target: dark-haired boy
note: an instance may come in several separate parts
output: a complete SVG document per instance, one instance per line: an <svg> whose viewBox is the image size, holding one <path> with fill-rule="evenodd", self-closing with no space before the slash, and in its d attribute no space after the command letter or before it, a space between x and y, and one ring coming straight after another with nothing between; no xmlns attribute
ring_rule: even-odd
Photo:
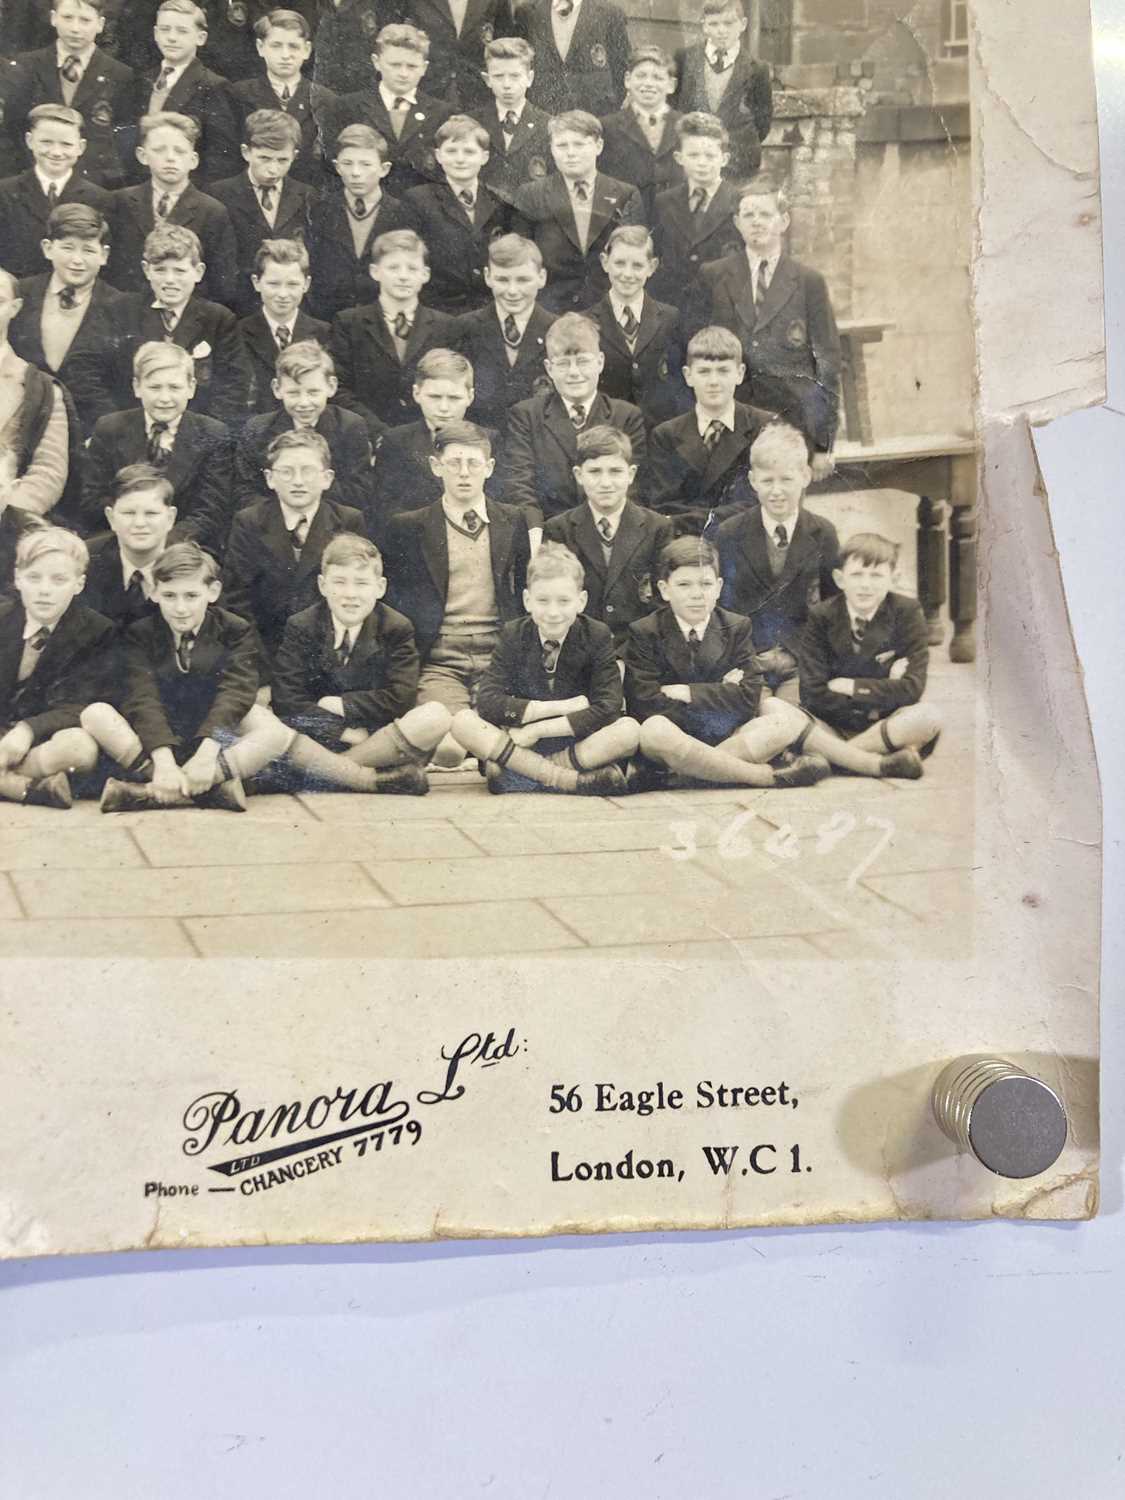
<svg viewBox="0 0 1125 1500"><path fill-rule="evenodd" d="M247 411L251 415L276 412L277 398L273 389L278 356L292 344L313 340L327 347L330 329L328 325L308 315L301 305L311 286L308 251L302 241L266 239L262 242L252 264L251 283L260 300L260 309L239 320L238 332L249 361L249 383L247 397Z"/></svg>
<svg viewBox="0 0 1125 1500"><path fill-rule="evenodd" d="M625 692L628 711L641 723L640 748L645 759L691 781L723 785L807 786L829 775L827 761L815 754L798 755L786 768L774 770L768 763L808 734L808 721L799 709L771 698L763 712L761 700L762 681L753 648L751 623L744 617L717 607L721 581L716 550L702 538L683 536L666 546L659 560L657 587L664 606L630 626L625 648Z"/></svg>
<svg viewBox="0 0 1125 1500"><path fill-rule="evenodd" d="M493 299L491 305L460 316L456 328L456 345L469 361L474 375L473 420L503 430L514 404L529 399L547 379L545 371L546 334L555 318L535 300L547 282L540 251L533 241L510 233L490 241L484 279Z"/></svg>
<svg viewBox="0 0 1125 1500"><path fill-rule="evenodd" d="M410 621L382 602L387 585L380 553L369 539L343 534L330 541L324 551L317 586L322 598L287 622L277 660L273 689L274 709L297 734L280 775L298 774L300 784L368 792L422 795L429 790L423 767L449 730L450 713L437 701L415 706L420 664Z"/></svg>
<svg viewBox="0 0 1125 1500"><path fill-rule="evenodd" d="M676 73L671 57L659 46L645 45L636 48L629 56L625 77L625 107L602 118L605 141L600 167L606 174L633 184L640 190L647 224L651 224L655 193L684 179L677 157L679 112L669 108L669 98L676 90Z"/></svg>
<svg viewBox="0 0 1125 1500"><path fill-rule="evenodd" d="M607 396L632 403L640 410L648 429L683 412L691 400L683 380L684 346L678 309L649 297L645 288L657 266L650 234L643 225L630 225L614 230L600 259L611 285L606 295L589 309L588 315L598 323L605 360L599 386Z"/></svg>
<svg viewBox="0 0 1125 1500"><path fill-rule="evenodd" d="M659 265L650 285L651 294L678 307L685 332L689 334L707 322L707 298L699 282L700 267L736 248L740 242L732 221L736 205L734 191L723 175L730 160L729 135L725 127L714 115L695 111L677 119L675 161L682 171L685 181L656 192L652 212L652 228Z"/></svg>
<svg viewBox="0 0 1125 1500"><path fill-rule="evenodd" d="M623 698L621 676L608 627L585 614L586 595L581 561L563 545L544 543L529 564L524 599L527 617L506 624L477 691L477 709L463 708L454 717L452 731L455 740L484 764L490 792L544 789L590 795L622 795L628 788L621 764L637 752L640 728L634 720L622 717Z"/></svg>
<svg viewBox="0 0 1125 1500"><path fill-rule="evenodd" d="M312 280L310 306L316 315L329 321L340 311L374 302L379 292L370 274L371 248L380 235L411 226L402 202L385 191L382 184L391 167L387 142L371 125L347 124L337 137L333 164L340 183L337 188L327 188L315 202L307 232Z"/></svg>
<svg viewBox="0 0 1125 1500"><path fill-rule="evenodd" d="M420 84L430 65L430 37L413 24L394 22L379 29L372 46L372 62L379 81L374 89L369 86L339 99L338 114L341 122L362 123L374 128L387 144L390 164L387 186L392 195L401 196L410 188L436 179L439 173L433 158L434 134L442 122L456 111L451 104L421 91Z"/></svg>
<svg viewBox="0 0 1125 1500"><path fill-rule="evenodd" d="M677 62L679 84L674 103L684 112L707 111L719 117L730 133L734 174L743 179L752 176L760 167L763 143L771 126L773 114L772 85L768 66L752 56L747 40L748 18L741 0L702 0L700 21L703 40L679 52Z"/></svg>
<svg viewBox="0 0 1125 1500"><path fill-rule="evenodd" d="M26 144L34 165L0 182L0 264L17 277L34 276L42 269L42 243L51 211L59 205L82 204L107 217L111 198L110 193L85 176L78 165L86 148L85 125L79 112L61 104L41 104L31 110L27 118Z"/></svg>
<svg viewBox="0 0 1125 1500"><path fill-rule="evenodd" d="M244 135L247 118L258 110L282 110L294 119L300 130L300 145L290 172L294 179L319 189L326 179L322 145L325 134L334 127L340 102L333 92L303 76L303 69L312 52L311 33L307 19L297 11L278 8L261 15L253 24L256 49L264 64L262 75L234 82L228 89L239 129Z"/></svg>
<svg viewBox="0 0 1125 1500"><path fill-rule="evenodd" d="M99 417L117 409L121 405L120 360L126 334L123 324L125 298L100 280L99 272L108 258L107 224L99 212L80 203L67 203L53 209L49 217L40 253L52 269L19 282L21 309L9 327L9 341L17 355L59 379L72 395L84 433L88 435Z"/></svg>
<svg viewBox="0 0 1125 1500"><path fill-rule="evenodd" d="M227 177L237 166L237 131L224 77L203 65L197 54L208 40L207 12L193 0L161 0L157 7L152 34L159 57L158 65L146 71L140 83L141 113L155 113L163 110L190 116L199 123L199 178L206 182Z"/></svg>
<svg viewBox="0 0 1125 1500"><path fill-rule="evenodd" d="M928 668L928 632L923 612L915 599L891 591L899 548L876 533L859 533L845 541L834 577L840 593L812 607L798 645L801 705L818 719L804 741L808 749L824 755L832 764L860 775L916 779L922 775L924 759L933 751L942 728L940 714L922 701Z"/></svg>
<svg viewBox="0 0 1125 1500"><path fill-rule="evenodd" d="M120 711L108 702L93 703L82 712L81 725L131 780L107 780L101 799L102 812L141 811L156 807L198 805L238 812L247 810L242 780L261 770L289 747L293 733L255 701L258 685L256 636L253 625L217 605L223 584L214 559L192 541L169 546L154 566L158 613L135 622L125 633Z"/></svg>
<svg viewBox="0 0 1125 1500"><path fill-rule="evenodd" d="M619 647L630 623L652 611L655 596L654 583L657 558L673 537L672 522L627 498L637 471L627 435L611 426L594 426L578 434L574 475L585 502L546 521L542 539L562 544L577 556L584 569L586 596L583 613L608 625Z"/></svg>
<svg viewBox="0 0 1125 1500"><path fill-rule="evenodd" d="M570 6L557 0L529 0L515 9L513 31L526 39L534 50L537 62L535 79L530 93L531 101L553 116L567 109L579 109L601 117L617 108L624 93L624 80L630 49L625 13L611 0L583 0Z"/></svg>
<svg viewBox="0 0 1125 1500"><path fill-rule="evenodd" d="M482 180L506 203L513 203L518 189L527 181L546 176L551 166L549 116L527 100L527 94L534 78L535 53L522 37L504 36L489 41L484 48L484 81L491 97L488 102L474 105L472 113L488 133L491 146L489 159L482 172Z"/></svg>
<svg viewBox="0 0 1125 1500"><path fill-rule="evenodd" d="M163 552L176 520L173 486L161 469L147 463L129 465L117 474L104 510L110 533L97 536L88 543L89 562L83 594L83 601L121 630L156 610L153 568Z"/></svg>

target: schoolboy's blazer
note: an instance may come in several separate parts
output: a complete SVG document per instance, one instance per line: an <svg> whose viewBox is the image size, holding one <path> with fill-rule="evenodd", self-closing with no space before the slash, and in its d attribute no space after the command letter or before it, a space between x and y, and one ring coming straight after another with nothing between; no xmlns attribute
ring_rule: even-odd
<svg viewBox="0 0 1125 1500"><path fill-rule="evenodd" d="M748 479L749 448L764 426L773 419L773 413L735 401L735 430L725 430L712 450L707 448L700 434L694 409L657 426L651 436L650 484L642 493L650 507L664 515L684 519L706 517L717 511L723 520L730 508L748 506L754 499Z"/></svg>
<svg viewBox="0 0 1125 1500"><path fill-rule="evenodd" d="M719 550L723 580L722 605L752 619L756 649L761 652L780 645L795 655L810 607L838 592L831 573L838 564L839 538L833 523L810 511L801 509L788 545L782 572L774 577L769 566L768 519L759 505L723 520L712 537Z"/></svg>
<svg viewBox="0 0 1125 1500"><path fill-rule="evenodd" d="M366 533L364 518L357 509L322 498L312 521L299 559L295 557L279 501L272 495L239 510L233 519L224 566L224 604L231 612L252 621L258 631L265 653L260 676L269 681L271 660L278 649L288 617L315 604L319 597L317 582L323 550L334 536L347 531L363 537Z"/></svg>
<svg viewBox="0 0 1125 1500"><path fill-rule="evenodd" d="M654 153L634 110L627 106L603 117L604 145L597 166L606 174L636 186L641 194L647 224L651 225L655 194L684 180L683 170L673 157L679 143L675 127L681 116L677 110L669 109L664 118L661 137Z"/></svg>
<svg viewBox="0 0 1125 1500"><path fill-rule="evenodd" d="M838 395L842 361L841 345L829 292L823 276L784 253L779 260L760 311L754 307L749 259L744 248L702 268L701 277L710 299L710 319L736 333L742 343L747 371L747 387L754 402L800 422L818 450L827 451L834 441L838 417Z"/></svg>
<svg viewBox="0 0 1125 1500"><path fill-rule="evenodd" d="M660 263L647 288L650 295L680 309L682 325L688 337L706 322L709 309L707 297L700 283L700 270L703 265L741 247L742 242L733 222L736 200L734 190L724 180L703 212L693 213L689 206L690 190L686 182L657 192L653 206L652 226L656 252Z"/></svg>
<svg viewBox="0 0 1125 1500"><path fill-rule="evenodd" d="M234 503L232 476L232 447L230 434L224 424L188 410L182 416L164 472L174 487L177 512L176 539L193 540L217 557L221 557L229 530ZM104 506L109 503L115 475L124 466L149 460L143 408L138 407L99 418L89 441L83 484L82 511L87 530L94 533L104 528Z"/></svg>
<svg viewBox="0 0 1125 1500"><path fill-rule="evenodd" d="M51 207L32 168L0 181L0 265L19 278L39 275L47 265L41 248ZM58 198L58 205L79 204L93 208L108 218L112 195L75 168Z"/></svg>
<svg viewBox="0 0 1125 1500"><path fill-rule="evenodd" d="M279 404L271 389L276 372L276 360L280 350L263 312L259 310L240 320L236 327L248 360L249 384L247 390L246 408L249 415L276 411ZM293 322L293 342L313 339L327 349L329 340L329 325L299 310Z"/></svg>
<svg viewBox="0 0 1125 1500"><path fill-rule="evenodd" d="M673 97L676 108L684 113L696 111L716 113L730 134L731 161L727 170L733 179L748 178L761 166L762 146L772 124L773 108L771 75L768 66L751 57L744 39L733 66L727 87L717 109L713 111L708 101L705 81L709 65L702 41L677 53L678 89Z"/></svg>
<svg viewBox="0 0 1125 1500"><path fill-rule="evenodd" d="M845 732L858 732L902 707L919 702L925 690L929 659L928 634L924 613L916 600L891 591L868 624L861 645L854 642L846 600L841 593L812 607L798 645L801 702L808 710ZM827 684L836 677L855 679L855 696L836 693ZM893 680L887 676L895 660L902 658L909 662L904 676Z"/></svg>
<svg viewBox="0 0 1125 1500"><path fill-rule="evenodd" d="M556 317L537 303L530 314L514 363L509 364L499 316L494 304L463 315L457 322L455 348L469 360L474 373L474 399L470 412L472 420L502 429L506 426L509 413L516 404L530 398L549 383L544 366L546 333Z"/></svg>
<svg viewBox="0 0 1125 1500"><path fill-rule="evenodd" d="M377 543L384 537L391 517L402 511L417 509L440 498L444 487L430 467L430 459L435 453L432 436L425 420L421 420L388 430L380 443L374 465L374 500L372 512L372 534ZM490 498L501 493L499 486L500 475L498 471L485 482L485 495ZM499 435L489 428L494 457L500 456Z"/></svg>
<svg viewBox="0 0 1125 1500"><path fill-rule="evenodd" d="M420 304L406 343L404 359L400 364L392 336L378 302L340 312L331 325L329 344L339 382L338 403L355 411L368 420L374 442L385 429L413 420L417 409L411 394L416 363L429 348L452 347L457 322L452 317Z"/></svg>
<svg viewBox="0 0 1125 1500"><path fill-rule="evenodd" d="M583 500L572 471L577 461L577 434L561 398L553 389L518 404L511 412L506 433L501 490L509 504L522 506L530 527L541 526L545 519L572 508ZM637 491L643 493L647 456L647 443L643 418L635 406L597 392L587 413L586 428L604 424L622 429L631 441L634 461L638 466Z"/></svg>
<svg viewBox="0 0 1125 1500"><path fill-rule="evenodd" d="M122 383L122 360L127 334L123 321L126 298L99 280L94 283L84 315L59 369L50 371L43 348L41 324L44 304L51 279L51 273L25 279L18 284L23 306L9 327L9 340L14 351L22 358L60 380L72 395L85 436L91 433L98 417L117 410L129 400L131 387Z"/></svg>
<svg viewBox="0 0 1125 1500"><path fill-rule="evenodd" d="M586 502L545 522L543 540L561 543L574 553L583 564L588 598L585 614L607 624L619 644L629 624L651 612L658 597L655 580L660 552L674 538L671 521L629 500L622 511L608 564L592 510Z"/></svg>
<svg viewBox="0 0 1125 1500"><path fill-rule="evenodd" d="M625 668L624 683L627 711L641 722L659 713L691 733L692 723L709 714L736 717L745 723L757 714L763 680L753 646L751 621L721 607L713 611L694 661L689 647L670 606L664 606L630 626L624 653ZM662 686L680 683L692 686L692 699L689 705L664 696ZM739 682L723 681L735 669L743 674Z"/></svg>
<svg viewBox="0 0 1125 1500"><path fill-rule="evenodd" d="M200 239L205 274L196 288L199 296L225 304L232 300L238 280L238 261L234 230L225 205L189 183L173 208L167 222L192 229ZM106 278L122 292L140 292L149 289L142 268L144 241L156 224L151 180L114 192L110 210L111 249Z"/></svg>
<svg viewBox="0 0 1125 1500"><path fill-rule="evenodd" d="M512 34L512 15L509 0L468 0L460 33L455 30L447 0L409 0L400 6L401 18L424 31L430 41L429 64L424 79L462 112L478 119L477 111L491 96L481 76L485 66L484 47L492 38Z"/></svg>
<svg viewBox="0 0 1125 1500"><path fill-rule="evenodd" d="M202 130L196 149L200 159L198 171L200 180L207 183L224 178L238 170L240 159L238 131L225 77L205 66L198 57L189 64L164 97L161 109L166 112L182 113L196 120ZM138 84L142 113L147 112L154 85L160 73L160 66L148 69Z"/></svg>
<svg viewBox="0 0 1125 1500"><path fill-rule="evenodd" d="M177 664L173 632L158 612L131 625L124 635L124 687L122 712L149 755L159 747L179 748L184 743L214 736L216 730L234 731L254 704L259 684L257 636L253 624L223 608L212 604L207 610L191 651L189 671L183 672Z"/></svg>
<svg viewBox="0 0 1125 1500"><path fill-rule="evenodd" d="M370 276L370 245L380 234L411 227L409 217L399 199L384 191L370 220L361 253L356 255L343 194L338 187L321 194L313 203L306 240L310 257L311 288L308 299L310 309L316 317L329 321L340 311L376 302L379 289Z"/></svg>
<svg viewBox="0 0 1125 1500"><path fill-rule="evenodd" d="M30 49L12 47L0 36L0 179L9 179L26 169L29 155L24 140L27 113L29 106L27 100L29 80L20 62L10 54ZM0 34L9 8L5 6L0 21Z"/></svg>
<svg viewBox="0 0 1125 1500"><path fill-rule="evenodd" d="M334 626L327 604L322 600L288 619L277 655L272 688L272 709L281 719L298 725L302 719L322 720L325 712L317 706L320 698L338 696L343 700L344 724L375 730L402 716L414 706L421 668L412 625L403 615L380 600L361 625L346 666L340 664L334 648Z"/></svg>
<svg viewBox="0 0 1125 1500"><path fill-rule="evenodd" d="M614 229L621 225L643 223L643 207L638 189L598 171L593 184L588 241L583 251L565 183L559 173L528 183L516 193L513 229L538 244L549 279L540 299L545 307L559 313L587 308L606 290L609 281L598 259Z"/></svg>
<svg viewBox="0 0 1125 1500"><path fill-rule="evenodd" d="M69 106L79 111L85 120L87 147L82 159L83 172L99 185L112 189L120 188L132 176L137 123L142 102L138 77L133 69L96 45ZM24 55L19 61L27 77L27 108L44 103L64 104L55 43Z"/></svg>
<svg viewBox="0 0 1125 1500"><path fill-rule="evenodd" d="M324 498L346 508L353 507L363 515L365 526L372 508L372 451L366 422L355 413L329 402L314 429L328 443L335 478ZM237 507L242 507L268 494L264 474L267 450L274 437L294 429L293 420L283 408L277 406L274 411L253 417L245 424L237 444L234 463L234 484Z"/></svg>
<svg viewBox="0 0 1125 1500"><path fill-rule="evenodd" d="M483 718L500 727L520 726L529 701L561 700L584 695L591 706L567 715L575 738L580 740L620 718L623 706L622 682L611 632L605 624L582 613L574 620L562 644L553 681L543 669L543 648L538 626L529 615L505 624L477 692L477 708Z"/></svg>
<svg viewBox="0 0 1125 1500"><path fill-rule="evenodd" d="M624 78L630 47L625 14L612 0L582 0L566 59L561 56L553 34L551 0L530 0L516 9L513 31L527 40L535 50L535 77L528 97L550 115L576 108L603 117L618 108L624 93Z"/></svg>
<svg viewBox="0 0 1125 1500"><path fill-rule="evenodd" d="M629 402L639 408L649 431L660 423L680 414L691 405L691 394L682 376L685 346L677 308L655 300L646 294L643 298L640 321L632 349L615 315L609 293L588 309L588 315L599 324L605 363L599 381L600 388L609 396Z"/></svg>
<svg viewBox="0 0 1125 1500"><path fill-rule="evenodd" d="M471 217L447 182L441 181L410 189L403 198L403 207L413 227L426 244L429 253L431 277L426 289L427 302L439 311L459 315L491 304L492 296L483 279L489 243L510 230L513 210L480 182Z"/></svg>
<svg viewBox="0 0 1125 1500"><path fill-rule="evenodd" d="M443 175L434 155L434 135L445 119L458 112L452 104L417 90L415 96L415 107L406 114L400 136L396 138L390 117L378 89L378 79L373 77L372 86L340 98L336 107L332 142L346 123L363 123L372 126L387 141L391 169L384 181L384 187L392 196L401 198L410 188L442 179Z"/></svg>
<svg viewBox="0 0 1125 1500"><path fill-rule="evenodd" d="M122 376L125 390L132 391L132 358L141 343L169 341L193 353L196 390L190 409L237 429L247 416L251 377L250 360L238 331L238 320L228 308L196 294L189 299L171 336L166 334L159 310L153 306L151 291L125 296L120 309L126 336L122 344L126 364Z"/></svg>
<svg viewBox="0 0 1125 1500"><path fill-rule="evenodd" d="M476 106L471 114L488 133L490 141L490 155L480 177L500 199L509 204L514 202L517 191L527 181L545 177L554 170L548 128L549 115L527 100L512 136L510 148L506 143L505 135L495 100L490 96L487 102Z"/></svg>
<svg viewBox="0 0 1125 1500"><path fill-rule="evenodd" d="M137 601L129 596L123 573L120 548L117 537L110 531L90 539L88 543L89 563L81 598L85 604L110 621L119 633L138 620L155 613L158 607L154 601L145 599Z"/></svg>
<svg viewBox="0 0 1125 1500"><path fill-rule="evenodd" d="M445 610L449 578L447 524L441 500L428 506L394 515L387 528L385 554L392 604L412 622L422 660L426 659L439 633ZM498 615L501 623L523 614L522 598L530 552L527 523L517 506L487 500L487 541L490 552Z"/></svg>
<svg viewBox="0 0 1125 1500"><path fill-rule="evenodd" d="M340 0L339 4L322 8L316 26L313 62L315 80L341 98L375 88L378 80L372 65L373 40L380 28L389 20L383 0Z"/></svg>
<svg viewBox="0 0 1125 1500"><path fill-rule="evenodd" d="M240 139L244 138L245 121L250 114L260 109L283 110L296 120L301 129L301 143L289 174L298 181L320 188L327 179L330 170L325 163L325 136L336 120L340 102L336 94L305 77L300 78L288 103L283 106L264 73L256 77L246 78L229 85L229 94Z"/></svg>
<svg viewBox="0 0 1125 1500"><path fill-rule="evenodd" d="M247 314L259 305L251 281L256 253L265 239L285 239L306 240L317 195L312 187L288 176L282 182L275 225L271 227L264 215L247 173L243 172L209 184L209 193L226 208L234 233L239 271L232 305L236 311Z"/></svg>
<svg viewBox="0 0 1125 1500"><path fill-rule="evenodd" d="M49 738L57 731L78 726L80 711L99 697L109 669L109 650L114 628L108 620L77 600L72 601L52 631L28 679L18 682L18 671L23 650L26 613L19 599L0 603L0 724L11 726L21 721L29 724L36 743Z"/></svg>

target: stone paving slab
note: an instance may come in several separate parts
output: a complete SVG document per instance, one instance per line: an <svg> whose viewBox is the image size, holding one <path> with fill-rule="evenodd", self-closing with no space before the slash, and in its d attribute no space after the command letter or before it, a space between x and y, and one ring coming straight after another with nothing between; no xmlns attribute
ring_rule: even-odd
<svg viewBox="0 0 1125 1500"><path fill-rule="evenodd" d="M251 801L248 815L229 819L219 840L210 829L185 819L171 838L166 824L159 828L150 824L132 831L150 864L157 867L311 864L374 861L424 861L436 858L453 859L479 856L480 849L445 820L388 822L386 826L323 824L307 819L287 825L276 819L258 821L255 801Z"/></svg>
<svg viewBox="0 0 1125 1500"><path fill-rule="evenodd" d="M79 918L43 919L32 921L0 921L0 958L63 958L68 959L135 958L193 958L197 953L181 923L177 919Z"/></svg>
<svg viewBox="0 0 1125 1500"><path fill-rule="evenodd" d="M146 861L126 829L70 822L69 815L61 827L56 813L53 825L30 828L7 826L0 828L0 869L11 871L45 869L97 869L144 866Z"/></svg>

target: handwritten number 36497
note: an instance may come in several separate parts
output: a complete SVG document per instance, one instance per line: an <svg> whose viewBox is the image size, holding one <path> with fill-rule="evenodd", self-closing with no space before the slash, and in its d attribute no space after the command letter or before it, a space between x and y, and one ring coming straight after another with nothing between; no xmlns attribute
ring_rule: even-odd
<svg viewBox="0 0 1125 1500"><path fill-rule="evenodd" d="M716 842L715 848L720 857L727 860L743 860L760 852L780 861L798 861L807 851L790 825L782 823L757 844L748 836L759 815L748 810L737 815L724 826ZM855 887L895 835L895 825L889 820L868 814L862 821L851 813L836 811L816 827L813 853L824 856L844 840L866 829L873 829L881 835L849 874L846 884ZM670 825L676 844L662 846L661 852L673 860L681 861L693 859L699 852L697 840L698 824L693 821Z"/></svg>

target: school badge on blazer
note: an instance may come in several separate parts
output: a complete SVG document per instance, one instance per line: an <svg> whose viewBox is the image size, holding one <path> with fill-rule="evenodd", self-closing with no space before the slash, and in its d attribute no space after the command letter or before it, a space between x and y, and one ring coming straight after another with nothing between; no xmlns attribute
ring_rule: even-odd
<svg viewBox="0 0 1125 1500"><path fill-rule="evenodd" d="M92 122L99 127L106 128L113 125L113 112L109 100L101 99L94 104L91 113ZM97 81L102 84L106 81L100 76Z"/></svg>
<svg viewBox="0 0 1125 1500"><path fill-rule="evenodd" d="M212 349L208 342L200 341L190 350L194 363L194 369L196 384L201 385L209 384L212 372Z"/></svg>
<svg viewBox="0 0 1125 1500"><path fill-rule="evenodd" d="M789 325L786 336L787 347L798 349L805 347L807 343L807 331L805 323L799 319Z"/></svg>
<svg viewBox="0 0 1125 1500"><path fill-rule="evenodd" d="M226 11L226 19L231 26L241 29L247 26L249 18L248 6L241 0L228 0Z"/></svg>
<svg viewBox="0 0 1125 1500"><path fill-rule="evenodd" d="M479 27L479 32L482 43L486 45L490 43L494 40L494 28L491 23L485 22Z"/></svg>
<svg viewBox="0 0 1125 1500"><path fill-rule="evenodd" d="M361 18L361 25L363 30L369 37L373 37L376 33L378 29L378 21L376 16L370 12L365 12Z"/></svg>
<svg viewBox="0 0 1125 1500"><path fill-rule="evenodd" d="M602 44L596 43L590 48L590 57L592 65L597 68L606 68L608 61L606 50Z"/></svg>
<svg viewBox="0 0 1125 1500"><path fill-rule="evenodd" d="M541 178L547 176L547 168L544 159L540 157L533 157L529 160L528 167L528 173L531 178Z"/></svg>
<svg viewBox="0 0 1125 1500"><path fill-rule="evenodd" d="M641 603L650 603L653 598L653 591L652 582L650 574L646 573L640 576L638 580L638 597Z"/></svg>

